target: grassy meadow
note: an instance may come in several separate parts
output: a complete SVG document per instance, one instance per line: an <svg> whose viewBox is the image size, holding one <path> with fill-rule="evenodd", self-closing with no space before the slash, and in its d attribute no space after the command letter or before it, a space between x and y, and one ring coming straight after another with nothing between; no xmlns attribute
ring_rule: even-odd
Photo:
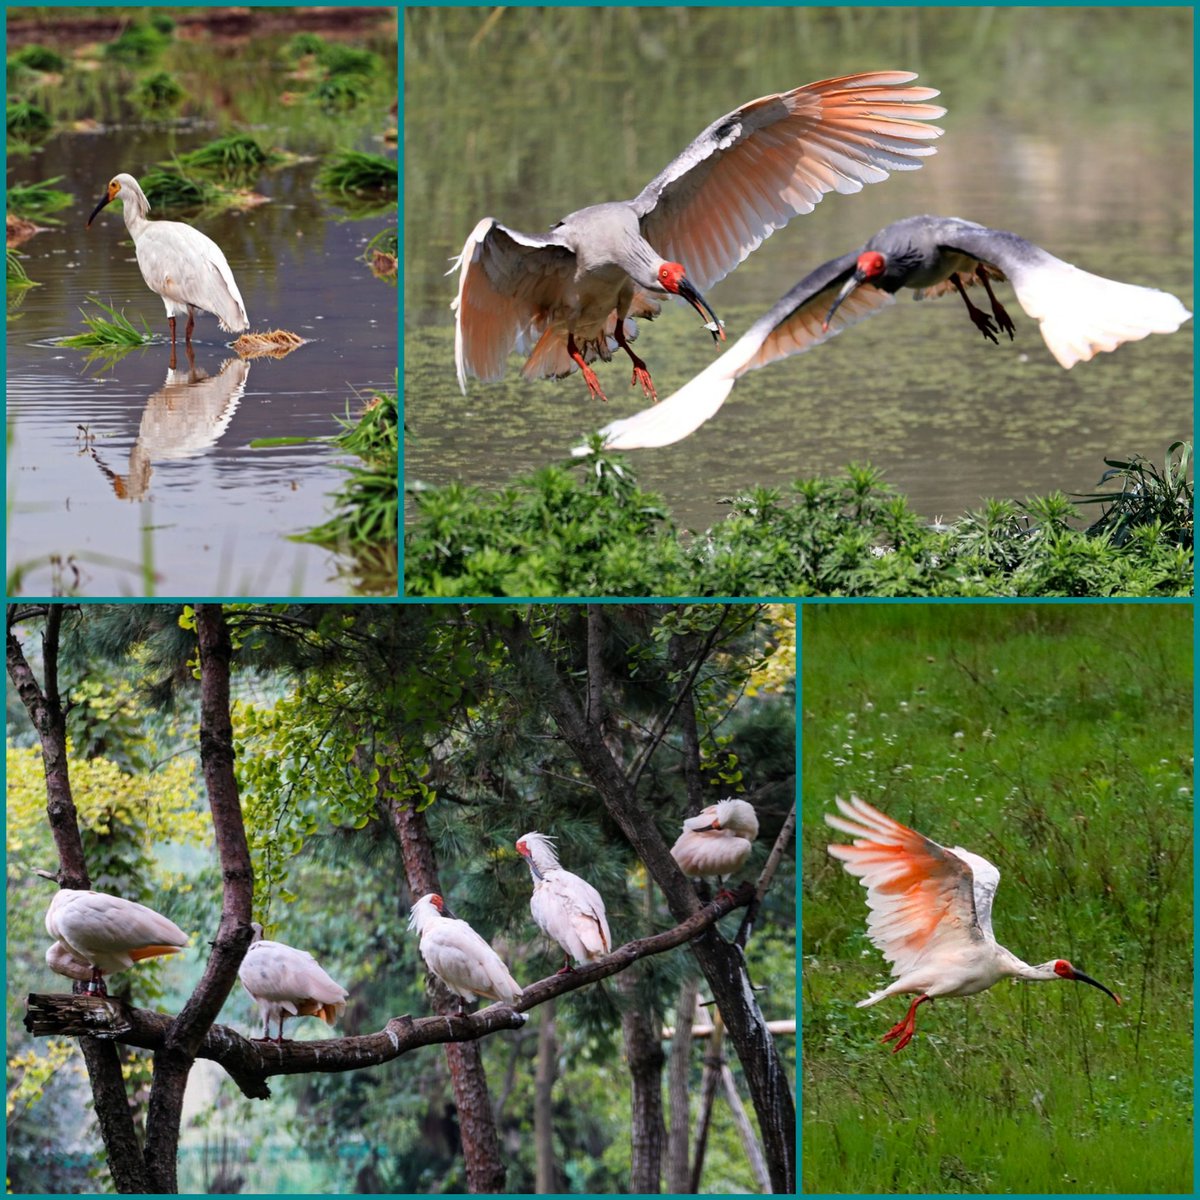
<svg viewBox="0 0 1200 1200"><path fill-rule="evenodd" d="M1183 605L807 606L803 612L803 1080L802 1191L809 1193L1191 1193L1193 1185L1192 1086L1192 613ZM888 965L866 938L865 890L824 852L829 841L848 840L823 824L835 796L853 793L947 847L960 845L992 861L1002 873L992 920L998 941L1030 964L1064 957L1124 998L1122 1008L1086 984L1001 982L982 994L921 1005L914 1041L896 1056L878 1040L907 1010L911 997L894 997L862 1010L854 1005L888 980Z"/></svg>

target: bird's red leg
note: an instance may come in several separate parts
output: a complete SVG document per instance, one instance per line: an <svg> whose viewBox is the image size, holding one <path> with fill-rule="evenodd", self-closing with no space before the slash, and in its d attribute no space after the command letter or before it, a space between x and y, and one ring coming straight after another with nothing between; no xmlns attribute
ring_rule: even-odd
<svg viewBox="0 0 1200 1200"><path fill-rule="evenodd" d="M586 363L574 340L573 333L569 333L567 343L568 354L577 364L589 389L590 395L596 397L602 401L607 401L595 372Z"/></svg>
<svg viewBox="0 0 1200 1200"><path fill-rule="evenodd" d="M572 972L573 968L571 964L571 960L568 954L565 959L564 964L556 973L556 975L568 974Z"/></svg>
<svg viewBox="0 0 1200 1200"><path fill-rule="evenodd" d="M998 345L998 338L990 317L972 303L967 294L964 286L957 273L951 273L950 279L962 298L967 308L970 318L983 335L994 343Z"/></svg>
<svg viewBox="0 0 1200 1200"><path fill-rule="evenodd" d="M194 315L189 309L188 321L185 330L185 342L190 345L191 337L194 327Z"/></svg>
<svg viewBox="0 0 1200 1200"><path fill-rule="evenodd" d="M657 403L657 394L646 364L632 349L625 337L623 319L618 318L615 327L614 336L618 346L626 352L632 360L633 370L631 381L631 386L640 384L644 393L652 402Z"/></svg>
<svg viewBox="0 0 1200 1200"><path fill-rule="evenodd" d="M168 322L172 346L174 346L176 338L176 320L174 316L168 317Z"/></svg>
<svg viewBox="0 0 1200 1200"><path fill-rule="evenodd" d="M985 267L980 263L976 268L976 274L983 284L990 300L995 321L1000 330L1007 333L1011 341L1015 336L1015 326L1007 312L995 296L990 284L989 276Z"/></svg>
<svg viewBox="0 0 1200 1200"><path fill-rule="evenodd" d="M907 1045L915 1033L915 1014L918 1006L923 1002L928 1001L932 1002L932 998L925 994L921 994L912 1003L906 1017L898 1023L882 1037L881 1041L885 1043L894 1039L899 1038L892 1052L896 1053Z"/></svg>
<svg viewBox="0 0 1200 1200"><path fill-rule="evenodd" d="M99 968L93 966L92 973L92 978L88 988L89 994L99 995L104 997L108 996L102 973Z"/></svg>

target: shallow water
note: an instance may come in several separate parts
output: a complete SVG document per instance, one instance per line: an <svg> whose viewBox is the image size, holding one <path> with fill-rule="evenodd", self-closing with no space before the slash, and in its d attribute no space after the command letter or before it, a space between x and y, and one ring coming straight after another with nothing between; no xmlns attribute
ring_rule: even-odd
<svg viewBox="0 0 1200 1200"><path fill-rule="evenodd" d="M406 478L439 485L455 479L494 487L560 458L590 430L645 406L622 361L598 368L610 402L591 401L581 379L525 382L515 355L502 383L470 382L463 398L454 377L450 303L456 282L443 274L475 223L487 213L519 230L538 232L585 203L632 196L709 122L748 98L831 75L881 67L915 69L948 108L938 154L923 167L848 196L832 196L776 234L707 295L734 338L812 267L857 246L890 221L921 212L955 215L1012 230L1091 272L1172 291L1192 308L1191 14L1176 10L715 10L507 10L491 21L481 10L411 10L406 13L405 348ZM699 529L723 517L722 497L753 487L838 472L848 463L870 461L928 517L953 517L989 498L1092 491L1108 457L1140 453L1160 462L1169 442L1192 434L1192 327L1130 345L1064 372L1003 284L1017 327L1017 341L994 347L975 332L956 297L894 307L812 351L745 376L717 417L675 446L629 453L641 485L664 493L682 525ZM642 323L639 348L665 398L718 354L691 308L669 306L655 323Z"/></svg>
<svg viewBox="0 0 1200 1200"><path fill-rule="evenodd" d="M343 562L326 550L288 540L329 518L331 493L342 483L344 455L318 444L253 449L254 438L331 436L373 388L393 390L396 359L397 291L374 277L360 257L368 240L392 221L387 215L353 221L311 187L321 155L337 146L387 154L377 135L387 119L380 105L330 123L275 105L272 117L242 120L262 142L315 158L280 170L265 170L253 184L270 202L241 212L167 216L196 225L223 249L244 299L252 331L286 328L310 341L284 359L240 362L213 316L197 317L192 365L185 358L181 319L176 370L171 371L165 309L141 278L118 203L108 207L86 231L84 223L113 173L134 173L229 131L213 122L147 123L121 108L109 116L100 132L57 134L31 155L10 160L10 184L64 176L55 186L76 196L76 205L53 215L63 222L20 246L25 270L40 286L10 297L7 342L10 520L8 554L11 593L29 595L67 590L84 595L333 595L349 591ZM108 364L55 341L83 329L81 312L93 294L156 334L155 342ZM247 64L270 58L261 42L227 42L205 47L204 82L237 111L251 91L284 86Z"/></svg>

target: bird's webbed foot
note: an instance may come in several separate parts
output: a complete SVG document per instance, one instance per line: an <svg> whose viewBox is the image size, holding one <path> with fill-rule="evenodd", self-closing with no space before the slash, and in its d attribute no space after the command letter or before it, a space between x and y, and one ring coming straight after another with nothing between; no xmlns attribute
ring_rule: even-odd
<svg viewBox="0 0 1200 1200"><path fill-rule="evenodd" d="M992 307L992 314L1000 331L1007 333L1011 342L1015 337L1015 325L1004 307L994 295L986 269L981 265L976 267L976 273L985 287Z"/></svg>
<svg viewBox="0 0 1200 1200"><path fill-rule="evenodd" d="M998 336L991 317L972 303L958 274L954 273L950 278L961 297L967 309L969 317L985 338L998 345Z"/></svg>

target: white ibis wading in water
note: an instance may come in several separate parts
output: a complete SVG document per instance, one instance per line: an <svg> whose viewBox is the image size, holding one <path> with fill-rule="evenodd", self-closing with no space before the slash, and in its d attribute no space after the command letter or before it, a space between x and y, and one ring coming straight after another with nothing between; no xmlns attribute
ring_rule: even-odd
<svg viewBox="0 0 1200 1200"><path fill-rule="evenodd" d="M867 888L869 938L891 964L896 982L858 1002L860 1008L897 994L916 993L907 1015L880 1040L896 1042L893 1054L908 1044L914 1034L916 1010L921 1003L940 997L974 995L1007 977L1031 981L1073 980L1093 985L1121 1005L1119 996L1061 958L1031 967L996 942L991 925L992 904L999 882L999 872L990 862L960 847L947 849L892 819L855 796L848 801L835 800L844 817L825 814L828 825L857 839L852 845L830 844L827 851Z"/></svg>
<svg viewBox="0 0 1200 1200"><path fill-rule="evenodd" d="M446 915L444 899L432 892L421 898L412 906L408 926L418 932L420 952L428 968L453 993L468 1002L480 997L513 1005L521 998L522 991L501 959L485 940L464 921Z"/></svg>
<svg viewBox="0 0 1200 1200"><path fill-rule="evenodd" d="M997 344L999 332L1014 338L1015 326L992 290L992 280L1010 280L1023 311L1040 323L1042 335L1052 354L1064 368L1150 334L1174 332L1192 315L1175 296L1159 290L1110 280L1076 268L1017 235L957 218L918 216L898 221L875 234L863 247L825 263L806 276L717 360L659 405L609 424L602 430L607 448L620 450L664 446L680 441L717 413L740 375L813 347L894 302L897 290L909 288L918 300L956 290L965 302L971 320L986 338ZM971 302L965 288L981 282L992 307L990 316ZM574 449L576 457L588 453L586 446Z"/></svg>
<svg viewBox="0 0 1200 1200"><path fill-rule="evenodd" d="M206 311L217 317L221 330L237 333L248 328L247 312L226 258L214 241L193 227L176 221L148 221L149 202L134 177L124 173L114 176L87 222L88 227L105 206L118 198L122 201L124 220L135 245L137 262L147 286L164 300L173 347L175 342L176 316L186 315L185 342L190 344L196 311Z"/></svg>
<svg viewBox="0 0 1200 1200"><path fill-rule="evenodd" d="M655 297L677 295L698 310L716 341L725 331L701 293L729 273L775 230L814 207L828 191L855 192L897 170L917 169L942 130L926 123L946 110L924 102L938 95L934 89L904 86L916 75L893 71L866 73L822 81L749 102L710 125L632 201L597 204L569 214L546 235L519 233L487 216L477 224L449 272L458 271L455 352L458 382L465 395L468 376L491 382L502 378L507 357L515 348L529 355L522 372L527 379L558 378L580 369L591 395L605 398L591 363L621 347L633 362L633 382L656 399L647 365L629 347L637 331L630 318L655 316L661 309Z"/></svg>
<svg viewBox="0 0 1200 1200"><path fill-rule="evenodd" d="M46 962L54 971L70 978L89 981L89 991L101 995L107 994L103 976L125 970L143 959L179 952L188 944L188 937L175 923L144 905L100 892L60 888L51 901L45 916L45 928L58 945L47 951Z"/></svg>
<svg viewBox="0 0 1200 1200"><path fill-rule="evenodd" d="M561 867L551 839L537 832L522 835L514 847L525 859L530 870L533 886L530 908L536 924L563 949L568 958L559 974L571 971L571 959L580 964L603 957L611 951L611 939L603 899L590 883Z"/></svg>
<svg viewBox="0 0 1200 1200"><path fill-rule="evenodd" d="M683 820L683 831L672 847L671 853L684 875L693 878L730 876L742 866L748 857L758 833L758 820L753 806L746 801L729 798L707 807L696 816Z"/></svg>
<svg viewBox="0 0 1200 1200"><path fill-rule="evenodd" d="M331 1027L344 1011L349 992L328 975L311 954L277 941L262 939L263 926L256 922L251 924L255 934L237 971L242 985L258 1005L263 1021L263 1035L258 1040L271 1041L270 1025L273 1019L278 1025L277 1043L283 1041L283 1022L287 1017L317 1016Z"/></svg>

